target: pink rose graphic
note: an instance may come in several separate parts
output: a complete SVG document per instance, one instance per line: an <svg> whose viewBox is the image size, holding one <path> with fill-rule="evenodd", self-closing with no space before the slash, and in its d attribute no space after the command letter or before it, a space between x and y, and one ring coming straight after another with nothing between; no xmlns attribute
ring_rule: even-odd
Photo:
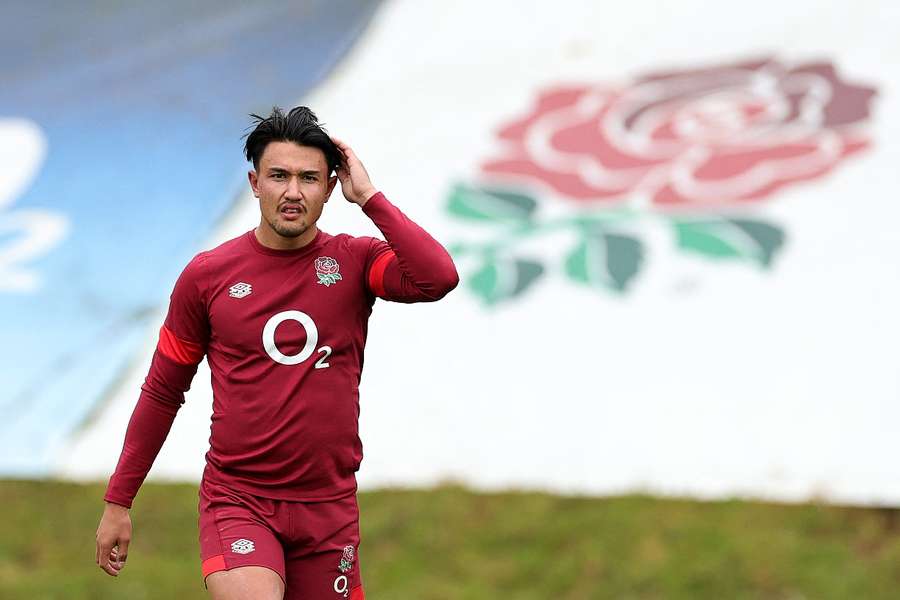
<svg viewBox="0 0 900 600"><path fill-rule="evenodd" d="M625 87L599 86L556 87L541 93L531 114L500 129L499 138L507 143L503 156L482 164L482 172L494 180L522 180L541 184L574 201L584 202L647 199L660 206L719 207L726 203L756 201L767 197L785 186L823 176L849 155L864 149L869 144L860 126L868 119L874 89L842 82L831 63L819 62L790 67L772 58L723 66L660 73L641 77Z"/></svg>
<svg viewBox="0 0 900 600"><path fill-rule="evenodd" d="M317 272L327 275L338 273L339 269L338 261L330 257L318 257L315 262L315 268Z"/></svg>

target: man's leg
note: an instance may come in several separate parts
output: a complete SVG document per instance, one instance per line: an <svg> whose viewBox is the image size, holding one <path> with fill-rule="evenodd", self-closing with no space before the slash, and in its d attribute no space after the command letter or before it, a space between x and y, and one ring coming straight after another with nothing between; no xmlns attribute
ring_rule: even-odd
<svg viewBox="0 0 900 600"><path fill-rule="evenodd" d="M211 600L282 600L284 593L284 583L279 575L269 568L257 566L246 566L212 573L205 579Z"/></svg>
<svg viewBox="0 0 900 600"><path fill-rule="evenodd" d="M284 600L365 600L359 565L359 514L355 495L334 501L311 503L291 503L292 520L297 526L294 532L295 543L285 549L285 568L287 585Z"/></svg>
<svg viewBox="0 0 900 600"><path fill-rule="evenodd" d="M205 482L201 486L199 516L201 571L212 600L282 600L285 592L284 550L276 533L278 526L274 519L278 509L275 501L250 497L236 492L223 491Z"/></svg>
<svg viewBox="0 0 900 600"><path fill-rule="evenodd" d="M321 552L286 561L288 589L284 600L365 600L356 553L357 547L347 545L353 549L354 557L352 564L344 558L345 552L340 549Z"/></svg>

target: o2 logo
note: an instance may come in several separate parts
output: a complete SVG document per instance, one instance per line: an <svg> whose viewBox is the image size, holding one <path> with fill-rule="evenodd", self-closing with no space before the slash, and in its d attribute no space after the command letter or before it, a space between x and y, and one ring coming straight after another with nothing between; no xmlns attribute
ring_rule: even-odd
<svg viewBox="0 0 900 600"><path fill-rule="evenodd" d="M8 292L27 293L36 291L40 286L40 277L24 265L45 255L64 239L69 229L69 222L66 217L56 212L40 209L8 210L17 198L29 189L45 160L47 148L47 141L41 129L32 121L24 119L0 118L0 293Z"/></svg>
<svg viewBox="0 0 900 600"><path fill-rule="evenodd" d="M314 352L323 354L315 363L314 368L319 369L331 367L327 360L333 351L330 346L324 345L315 350L318 343L318 330L312 318L305 313L297 310L291 310L278 313L271 317L265 324L262 335L263 345L266 352L275 362L285 365L297 365L309 359ZM286 355L279 350L275 342L274 336L276 328L282 323L289 320L295 321L303 327L306 333L306 341L304 346L298 353L291 355Z"/></svg>
<svg viewBox="0 0 900 600"><path fill-rule="evenodd" d="M334 580L333 584L333 588L336 593L341 594L345 598L349 596L349 590L348 592L349 582L348 577L344 575L340 575Z"/></svg>

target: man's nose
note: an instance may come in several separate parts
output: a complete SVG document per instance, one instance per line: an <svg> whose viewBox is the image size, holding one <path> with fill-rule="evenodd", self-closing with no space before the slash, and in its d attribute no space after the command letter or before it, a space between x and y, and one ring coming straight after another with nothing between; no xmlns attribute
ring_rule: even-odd
<svg viewBox="0 0 900 600"><path fill-rule="evenodd" d="M286 199L301 199L302 196L301 191L301 187L298 179L293 177L289 179L285 195Z"/></svg>

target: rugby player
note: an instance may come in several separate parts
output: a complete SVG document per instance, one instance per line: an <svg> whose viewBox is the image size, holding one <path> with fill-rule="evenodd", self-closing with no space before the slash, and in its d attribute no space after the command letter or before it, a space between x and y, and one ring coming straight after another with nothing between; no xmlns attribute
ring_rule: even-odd
<svg viewBox="0 0 900 600"><path fill-rule="evenodd" d="M376 189L352 147L326 133L308 107L297 107L286 113L276 107L268 117L254 116L255 127L247 137L244 151L250 163L249 184L259 202L261 217L257 228L194 257L177 280L152 362L125 434L122 452L105 494L105 508L96 535L96 562L104 572L116 577L125 565L132 533L130 507L166 437L203 356L208 360L214 397L209 450L200 487L199 524L202 575L213 600L239 600L364 598L360 568L356 472L363 456L358 432L359 390L368 319L376 298L406 303L438 301L458 284L458 274L447 251ZM327 234L316 224L338 180L345 199L360 206L386 239Z"/></svg>

